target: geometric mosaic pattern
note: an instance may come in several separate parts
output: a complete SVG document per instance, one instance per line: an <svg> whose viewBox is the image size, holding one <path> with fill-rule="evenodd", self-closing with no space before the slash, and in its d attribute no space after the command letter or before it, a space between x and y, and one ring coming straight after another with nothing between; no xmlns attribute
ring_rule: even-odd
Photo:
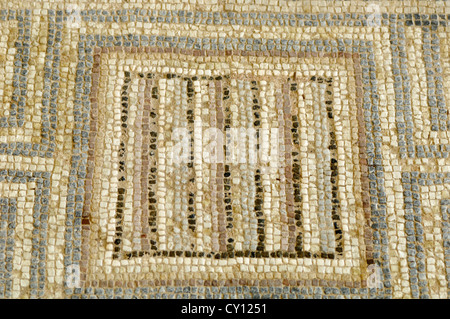
<svg viewBox="0 0 450 319"><path fill-rule="evenodd" d="M149 1L144 3L92 4L81 0L72 2L36 2L29 5L0 3L0 94L3 105L0 111L0 298L450 298L450 180L449 161L450 5L445 1L429 2L426 6L412 1L393 1L334 3L287 1L268 3L229 0Z"/></svg>
<svg viewBox="0 0 450 319"><path fill-rule="evenodd" d="M113 251L98 250L97 262L112 253L111 266L119 270L130 260L148 255L152 258L141 258L138 263L170 257L212 258L210 269L222 269L220 259L226 258L226 265L235 265L243 257L251 263L256 258L295 258L298 265L309 273L320 264L315 260L309 268L308 258L330 259L329 267L335 268L343 255L343 237L337 188L339 177L337 168L336 139L333 120L333 78L313 76L299 80L281 78L278 86L259 81L232 79L231 75L206 77L184 77L171 73L159 75L148 71L135 74L125 70L110 80L120 87L119 111L120 117L112 127L122 126L120 136L134 136L146 146L145 138L150 139L150 145L142 150L127 150L126 141L120 139L117 155L117 190L104 203L114 206L114 236L106 240ZM201 109L214 107L218 129L233 125L233 121L245 121L252 127L258 127L265 120L258 110L273 107L274 116L278 113L278 121L272 125L282 129L276 144L285 152L281 158L280 171L274 181L280 180L284 189L263 193L261 172L264 167L255 168L251 162L247 165L227 165L233 162L225 144L224 164L218 162L214 168L207 164L205 169L196 169L195 156L178 168L179 172L166 169L163 177L158 171L165 161L162 143L171 136L160 137L164 132L171 132L180 125L195 135L196 116ZM99 110L105 90L96 87L96 79L105 78L101 72L104 58L110 75L115 52L124 50L131 60L133 51L123 47L120 37L113 48L107 38L103 44L106 49L100 51L100 43L88 40L80 45L92 53L92 69L87 68L87 63L80 63L79 74L91 74L94 86L80 90L91 94L80 97L80 102L88 99L93 102L91 112L91 132L104 127L107 120L96 119L96 115L108 113ZM96 264L87 250L93 237L91 221L108 219L107 215L101 216L102 201L98 213L92 216L93 210L83 205L81 220L82 238L80 250L81 271L91 285L106 286L106 269L88 265ZM311 150L319 159L312 169L305 165L301 165L302 157L298 148L292 148L299 144L297 128L302 116L298 111L300 102L311 111L325 132L317 129L312 138L319 150L324 142L326 146L321 152ZM148 189L140 203L148 204L147 212L129 211L127 207L133 207L130 191L127 181L140 180L127 176L126 162L133 154L141 154L140 163L148 166L139 170L145 176L133 188L138 195L142 188ZM86 152L88 164L86 174L94 180L104 180L104 176L95 174L96 160L105 157L95 153L106 142L93 139L85 142L91 146ZM315 194L304 194L322 199L317 201L317 211L307 211L302 221L301 188L312 188L315 183L317 187ZM349 60L356 78L363 76L361 65L368 58L363 54L346 54L337 52L328 56ZM270 210L263 215L264 198L269 198L276 193L280 199L273 201L281 207L278 216ZM216 177L213 189L199 189L197 180L212 171ZM365 285L344 274L336 279L340 285L358 288ZM149 44L147 50L135 50L141 60L157 60L148 54L162 52ZM93 206L97 192L92 181L87 181L87 205ZM358 272L364 273L364 268L373 263L373 249L370 244L366 249L367 259ZM171 113L186 115L173 118L173 126L158 127ZM133 114L131 104L142 103L142 116ZM356 97L361 102L364 90L369 94L372 89L368 87L357 88ZM162 192L170 204L154 202L155 195ZM205 222L210 221L217 234L207 236ZM364 52L371 49L364 41L354 46ZM266 240L265 234L276 238L275 226L279 228L280 240ZM368 184L368 171L361 174L359 184ZM312 54L298 52L297 59L313 58ZM198 121L210 122L215 120L209 116L197 116ZM279 106L270 106L264 98L279 100ZM134 129L128 125L139 118L143 121ZM313 171L303 175L321 174L302 179L302 169ZM361 261L349 251L347 255L358 265ZM239 103L242 111L236 117L232 111ZM140 273L138 278L154 278L152 273ZM198 94L208 88L209 101ZM179 110L169 108L173 103L177 104L177 93L180 103ZM210 197L216 202L209 207L203 204ZM177 217L177 204L186 206ZM242 270L250 275L252 267L241 266ZM208 279L199 277L201 285L208 285ZM367 189L359 194L359 201L367 194ZM364 147L365 136L360 136L360 145ZM315 96L316 101L306 101L309 95ZM240 182L247 186L243 189L234 185ZM359 121L360 130L364 129L361 117ZM202 54L193 50L184 54ZM91 56L84 55L85 62L91 60ZM177 194L177 182L183 184ZM272 218L281 220L277 223L269 222ZM133 222L137 219L145 220L142 224ZM135 158L132 168L139 167ZM169 189L170 185L175 188L173 194ZM74 217L74 225L81 224ZM219 215L214 219L214 208ZM148 133L139 130L148 127ZM191 143L192 137L187 137L187 143ZM180 50L170 50L177 55ZM113 154L105 149L104 154ZM252 224L256 228L252 235ZM253 282L256 278L243 281ZM140 91L142 101L138 102ZM105 214L112 214L108 208ZM169 66L170 60L164 59ZM80 85L90 84L84 81Z"/></svg>

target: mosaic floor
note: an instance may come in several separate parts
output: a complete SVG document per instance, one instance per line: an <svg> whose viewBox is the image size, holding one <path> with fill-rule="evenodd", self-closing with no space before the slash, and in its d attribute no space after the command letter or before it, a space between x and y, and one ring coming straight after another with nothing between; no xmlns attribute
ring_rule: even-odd
<svg viewBox="0 0 450 319"><path fill-rule="evenodd" d="M0 252L0 298L446 298L450 298L450 3L443 1L147 0L73 1L0 1Z"/></svg>

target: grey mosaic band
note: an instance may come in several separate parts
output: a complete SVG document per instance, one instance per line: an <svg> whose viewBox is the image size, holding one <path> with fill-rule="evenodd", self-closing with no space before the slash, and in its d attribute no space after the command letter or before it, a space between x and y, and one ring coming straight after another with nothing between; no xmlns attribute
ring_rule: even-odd
<svg viewBox="0 0 450 319"><path fill-rule="evenodd" d="M372 299L378 297L374 292L375 289L363 288L358 289L354 288L312 287L267 287L267 288L256 286L219 287L156 287L129 289L115 288L116 289L91 288L86 288L84 292L74 290L73 299L159 299Z"/></svg>
<svg viewBox="0 0 450 319"><path fill-rule="evenodd" d="M32 241L29 287L30 298L42 297L45 291L46 265L47 236L49 207L50 185L50 174L41 172L27 172L12 170L0 170L0 183L22 184L31 183L35 183L34 202L32 210L33 225L31 243ZM0 255L1 267L5 267L8 272L1 272L4 278L0 281L1 285L0 292L5 297L11 297L11 275L12 269L11 256L14 248L17 208L17 198L4 198L1 200L2 210L1 226L0 252L4 252L4 256Z"/></svg>
<svg viewBox="0 0 450 319"><path fill-rule="evenodd" d="M441 201L441 209L443 221L442 224L442 228L444 244L445 264L447 276L446 275L447 281L447 286L450 292L450 250L448 249L450 246L449 238L450 236L450 230L449 217L448 206L450 203L449 199L444 199L442 200Z"/></svg>
<svg viewBox="0 0 450 319"><path fill-rule="evenodd" d="M0 199L1 211L0 238L0 269L6 269L6 272L2 272L0 275L0 298L11 297L12 281L12 270L13 266L12 263L14 247L14 235L17 206L17 201L14 197L10 199L6 198Z"/></svg>
<svg viewBox="0 0 450 319"><path fill-rule="evenodd" d="M86 22L109 23L114 22L118 23L133 22L168 23L221 25L288 26L296 27L309 26L367 26L367 22L374 14L343 13L337 14L326 13L318 14L301 14L245 12L210 12L175 10L149 10L143 9L115 10L111 11L103 10L71 10L62 11L64 10L49 11L50 15L56 13L57 16L62 16L64 20L76 13L80 14L81 20ZM431 25L438 25L445 26L450 19L450 15L440 14L434 14L430 15L422 14L392 14L382 13L377 16L383 25L388 25L393 18L405 19L409 21L415 20L415 25L420 25L422 20L432 19Z"/></svg>

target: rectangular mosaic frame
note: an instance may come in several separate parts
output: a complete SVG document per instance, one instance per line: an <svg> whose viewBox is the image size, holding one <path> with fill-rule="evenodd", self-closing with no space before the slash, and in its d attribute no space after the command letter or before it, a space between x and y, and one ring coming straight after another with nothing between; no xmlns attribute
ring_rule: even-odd
<svg viewBox="0 0 450 319"><path fill-rule="evenodd" d="M369 185L369 193L379 197L370 196L374 238L386 239L385 224L385 200L383 190L383 179L377 176L382 176L381 151L373 141L380 138L373 131L377 131L377 126L371 123L378 118L376 87L369 79L375 70L375 65L370 53L372 43L368 41L336 40L324 41L316 40L304 45L299 45L298 50L280 50L278 54L287 57L291 54L306 54L304 52L316 52L312 54L319 54L323 52L348 53L359 52L362 72L363 92L364 96L362 106L363 110L372 111L371 116L367 114L364 118L365 122ZM164 39L158 44L145 36L128 36L105 37L107 36L80 36L79 51L79 61L86 61L79 64L77 82L78 92L90 92L90 82L83 81L83 77L90 78L95 46L103 47L124 46L135 47L139 45L138 39L151 46L171 47L175 44L172 39ZM313 280L312 285L318 287L308 289L315 294L349 294L359 296L388 296L390 292L389 260L384 248L374 245L373 262L382 267L385 276L383 289L354 288L329 286ZM81 109L85 115L79 117L76 124L77 128L74 132L74 136L80 136L77 141L72 164L72 177L75 181L78 176L86 176L86 169L87 159L86 146L89 142L83 130L89 130L89 124L81 123L80 118L89 118L89 94L78 94L74 112ZM72 209L68 210L68 216L73 222L74 227L67 228L66 238L75 237L66 243L67 248L74 248L74 253L72 259L66 257L65 263L66 267L81 261L81 247L76 245L81 237L81 222L83 193L77 193L77 189L71 188L68 203ZM103 288L82 288L69 289L65 292L70 295L85 294L90 294L94 291L105 293ZM158 291L171 288L140 287L134 289L141 292L150 291L158 295ZM239 43L243 53L250 49L249 55L254 47ZM300 291L300 287L295 287L303 283L292 283L294 287L288 287L290 291ZM209 283L205 282L205 290L210 286L223 285L213 281ZM255 289L264 291L277 288L254 287ZM191 289L195 287L180 287L175 289ZM117 292L122 292L122 288L116 288ZM77 167L81 172L75 173ZM244 285L251 286L251 282ZM387 239L381 241L387 243ZM239 289L246 289L244 286ZM271 51L269 55L275 52ZM236 45L235 49L239 49Z"/></svg>
<svg viewBox="0 0 450 319"><path fill-rule="evenodd" d="M335 222L335 251L332 253L321 252L320 256L317 253L313 254L308 251L304 251L301 231L296 239L294 234L290 235L297 243L300 237L301 244L295 244L295 251L282 250L273 252L265 251L264 246L264 241L258 241L258 249L251 251L237 251L232 248L226 248L227 252L222 250L216 253L210 252L185 251L165 250L161 251L157 249L156 244L152 245L151 250L142 250L126 253L126 258L130 259L131 258L145 255L156 256L171 256L173 257L183 255L186 257L199 257L205 256L216 259L229 258L230 256L243 257L243 256L247 257L252 256L252 258L269 257L279 257L300 258L304 257L309 258L326 258L333 259L337 256L342 256L342 241L343 243L342 229L340 221L340 216L338 212L339 208L339 203L333 205L332 212L332 218ZM124 206L123 199L126 189L122 188L118 195L118 198L116 212L116 233L114 237L115 251L113 255L113 259L119 259L121 251L123 218L123 210ZM122 102L127 101L129 97L123 97L129 93L127 93L131 80L130 72L125 71L125 83L122 89ZM82 224L85 225L86 231L90 222L89 208L88 208L90 200L85 202L83 218ZM321 83L327 81L328 88L332 88L332 78L328 79L313 76L313 78L309 81ZM91 127L90 145L95 144L96 126L94 123ZM146 74L139 74L139 77L145 78L147 82L153 81L148 79L155 79L158 75L151 73ZM88 161L89 164L88 171L93 171L94 167L94 154L90 154ZM333 164L333 160L337 162L335 151L332 151L333 155L330 164L334 171L337 175L337 166ZM290 91L296 90L297 83L293 80L289 81L289 78L286 85L290 87ZM91 100L96 102L97 98L93 93L97 93L97 88L94 80L94 86L91 92ZM123 127L125 126L127 121L128 116L125 116L125 120L122 121L122 135L127 136L127 129ZM101 54L94 57L94 65L99 65L99 63ZM194 51L190 54L203 56L205 54L198 50L192 50ZM203 76L201 79L212 81L217 81L217 78ZM145 111L150 112L151 110L156 114L156 109L152 109L149 102ZM88 174L87 185L92 185L92 174ZM92 103L93 109L93 114L97 114L98 112L96 103ZM121 147L120 155L125 157L126 152L125 147ZM164 75L171 78L179 78L182 77L175 74ZM149 223L155 223L155 228L156 226L156 214L154 217L150 211L151 218L153 221ZM291 137L295 144L299 144L298 137L296 141L293 132ZM100 77L100 74L94 71L92 76L96 79ZM331 109L328 113L328 119L333 119L333 113ZM122 114L126 115L127 111L122 104ZM265 227L258 227L258 235L260 230L264 232ZM336 147L334 140L332 140L330 147L332 146ZM191 78L184 77L183 79L192 82ZM299 183L299 180L294 179L292 184ZM299 159L294 157L294 162L299 163ZM295 223L296 219L292 218L293 224L296 228ZM154 116L153 121L157 121L157 115ZM298 119L293 118L292 122L297 121L298 126ZM132 49L126 50L128 53L132 53ZM116 50L124 49L120 47L115 47ZM226 216L231 216L231 213L226 212ZM312 54L306 54L306 57L310 57ZM289 167L290 175L293 169ZM299 189L295 187L294 191L299 191ZM301 204L301 200L294 205ZM258 216L258 211L255 210L256 216ZM158 86L152 86L152 93L154 88ZM144 178L145 169L142 172ZM148 160L143 157L142 161ZM334 181L333 186L337 187ZM124 165L119 163L119 167ZM265 219L263 218L263 224L265 223ZM140 51L145 52L145 50L137 50ZM157 192L154 188L152 191ZM295 210L294 209L293 205L291 210ZM192 211L195 209L191 206ZM290 212L294 215L294 211ZM301 211L297 214L301 215ZM226 236L226 232L222 235ZM156 172L151 171L156 175ZM156 227L154 230L156 233Z"/></svg>
<svg viewBox="0 0 450 319"><path fill-rule="evenodd" d="M93 118L91 122L91 130L92 132L90 141L88 162L91 164L87 165L91 167L90 169L88 166L88 172L87 174L88 178L86 182L85 189L87 193L88 193L86 197L85 204L83 207L83 214L87 213L83 217L83 241L87 241L83 246L82 251L87 252L90 247L95 250L99 248L103 251L101 247L97 246L94 238L95 237L99 238L93 232L93 237L89 235L89 230L91 222L98 225L99 217L97 213L96 209L99 209L98 202L93 212L91 207L89 209L87 203L91 201L94 197L99 195L95 195L95 189L97 188L92 188L92 183L88 182L92 177L92 167L99 168L98 164L94 165L90 162L94 159L94 152L96 152L98 147L102 147L103 142L95 143L95 149L92 138L95 134L92 127L105 127L104 124L100 124L101 122L106 123L102 120L100 120L103 116L99 115L106 113L103 106L101 110L97 111L97 107L99 108L105 101L101 102L101 95L96 95L97 90L96 86L98 81L98 79L105 79L106 73L101 73L104 75L96 74L97 70L103 66L107 66L110 65L106 62L111 58L115 61L116 54L122 54L127 53L131 53L133 57L135 54L139 57L141 53L133 53L131 52L137 52L137 48L136 50L129 48L124 49L121 47L113 47L109 49L101 49L109 53L104 56L107 59L101 63L98 57L101 56L99 48L94 51L98 59L94 58L94 65L92 77L94 85L90 91L90 99L92 103L92 109L91 114ZM325 60L329 60L329 58L337 58L341 63L345 63L345 61L349 62L350 68L347 72L346 70L345 73L350 72L353 74L350 78L354 79L352 82L354 86L357 82L358 89L354 93L357 98L352 100L352 106L354 102L358 104L362 103L362 93L361 82L362 84L361 75L360 62L358 56L360 55L356 53L353 54L349 53L342 53L344 52L338 53L338 52L331 54L332 53L326 54L322 57L315 57L314 53L308 52L310 53L305 53L305 57L309 60L310 59L320 59L324 58ZM354 154L357 158L358 151L360 156L359 161L362 166L363 166L364 170L363 174L366 176L367 172L366 165L365 153L364 149L365 147L365 143L361 137L365 134L363 133L364 129L364 125L362 122L362 118L360 119L357 118L355 113L352 120L355 123L359 123L353 128L354 133L352 135L355 140L359 140L360 146L359 150L354 149ZM116 222L115 221L114 213L108 213L107 211L115 212L117 208L116 206L117 200L119 193L114 190L114 195L108 199L103 203L110 203L108 211L103 210L102 216L102 220L108 219L111 222L108 224L113 226ZM359 259L354 256L355 259L351 259L359 265L361 260L364 264L364 261L362 261L367 259L370 263L374 262L372 260L371 254L373 250L370 244L371 244L370 237L371 239L370 230L365 239L360 238L360 245L366 245L367 258ZM369 197L366 190L364 194L362 195L363 199L359 198L358 197L358 201L361 202L361 208L360 217L364 220L364 216L368 219L370 216ZM120 112L121 106L120 98L116 99L116 118L118 119L113 125L113 127L118 127L119 129L123 122L119 119L124 115L123 110ZM120 84L116 83L113 79L115 90L110 85L108 91L119 90L116 92L123 92L122 88L123 88L124 83L121 82L125 80L125 77L120 77L121 81ZM337 281L340 286L342 281L346 283L350 288L359 281L359 277L357 280L353 279L347 279L339 278ZM329 259L325 260L325 264L329 261L333 262L331 266L333 268L343 269L338 266L336 262L339 262L343 261L347 264L347 259L343 260L342 258L333 260ZM86 258L87 259L82 259L81 264L81 271L83 277L84 269L85 265L95 263L92 259ZM98 278L101 283L93 281L93 285L96 286L101 285L102 287L109 284L102 282L102 279ZM366 225L360 225L360 230L364 229L366 232L369 227L370 221L368 220ZM105 256L99 256L98 262L102 263L102 260L109 262L109 257L106 261ZM298 261L301 269L303 264L307 268L307 264L305 260ZM109 285L116 286L122 286L124 281L120 281ZM95 180L101 180L104 178L97 174L95 177ZM160 57L164 53L156 53L152 52L154 53L149 53L150 55L154 54ZM96 275L96 270L89 268L91 271L91 279L94 272ZM348 235L346 240L350 248L351 245ZM278 107L281 108L283 107L284 103L277 103ZM347 271L346 273L348 274L348 271L351 271L348 267L340 271ZM346 255L351 258L349 255L350 253L349 249L345 251ZM365 274L365 269L364 271L365 266L362 268L357 268ZM293 62L293 66L304 60L301 59L294 63ZM249 261L252 265L256 260L254 259L249 259ZM287 88L282 90L284 93L289 92L289 88ZM302 115L299 114L300 118L304 123L305 119ZM112 240L108 240L108 243L112 245L115 242ZM119 267L114 269L114 271L123 271ZM364 286L365 282L364 278L362 278L361 285ZM295 135L287 131L289 136L292 135L293 140ZM286 142L290 146L291 136ZM118 260L112 262L118 267ZM297 277L296 272L292 272L293 277ZM127 275L134 276L131 272L123 275ZM95 158L103 158L102 155L98 156L95 156ZM296 119L292 119L292 124L298 120ZM82 254L82 258L90 254ZM321 66L317 72L321 72L322 68ZM147 286L147 283L143 283L142 286ZM101 161L97 163L102 167ZM140 261L144 264L146 260L142 260ZM328 65L325 61L324 68ZM364 178L368 185L367 177ZM134 61L140 61L140 58L138 58ZM293 256L289 258L295 258L295 252ZM116 155L116 161L120 161L119 160ZM314 71L310 75L317 73ZM334 83L338 84L338 81L334 81ZM338 139L342 142L342 137ZM100 150L98 154L103 154ZM140 134L135 131L134 134ZM274 260L270 260L266 262L271 262ZM137 275L142 275L142 273L138 273ZM299 54L303 57L303 53ZM113 57L109 57L111 53ZM130 262L134 262L133 258ZM132 285L136 285L135 281ZM281 100L281 96L278 100L279 101ZM289 168L289 165L284 168ZM359 174L361 169L358 169ZM96 183L98 188L99 183ZM364 206L364 211L361 210ZM152 51L157 52L156 49ZM315 69L313 67L310 71ZM106 112L111 112L111 108L110 110ZM120 141L116 139L117 143ZM359 160L355 158L356 162ZM346 231L344 235L348 234ZM140 262L136 260L137 264ZM338 275L337 275L337 277L343 277ZM141 106L145 107L144 105L141 104ZM112 78L118 78L113 76ZM280 77L284 79L284 76ZM306 80L310 82L310 79ZM105 94L104 90L102 94ZM288 172L286 169L286 175ZM276 259L280 261L282 259ZM128 260L124 260L125 263ZM142 263L140 266L144 266ZM289 282L286 279L285 282ZM335 71L331 71L330 74L333 72ZM151 48L146 48L150 50ZM126 68L128 70L132 70L127 68ZM361 113L362 111L358 109ZM339 135L343 134L341 132ZM366 189L369 187L367 185ZM106 237L108 235L105 233ZM199 58L201 59L201 55ZM359 134L357 132L361 132ZM102 140L100 137L100 141ZM136 85L137 83L133 84ZM302 79L302 77L299 78ZM352 78L355 77L355 79ZM300 98L300 96L297 97ZM118 149L115 150L118 151ZM358 190L359 193L359 187ZM90 240L87 239L90 238ZM233 261L236 262L236 260ZM284 261L281 262L284 263ZM196 52L198 51L193 51ZM339 68L342 69L344 68ZM350 84L345 84L348 85ZM120 164L119 167L120 169ZM346 194L341 194L344 195ZM201 276L204 277L206 276Z"/></svg>

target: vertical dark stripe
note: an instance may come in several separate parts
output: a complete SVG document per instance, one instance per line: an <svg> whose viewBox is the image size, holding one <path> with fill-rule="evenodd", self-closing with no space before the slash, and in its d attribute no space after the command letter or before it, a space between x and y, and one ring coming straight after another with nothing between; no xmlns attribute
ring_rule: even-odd
<svg viewBox="0 0 450 319"><path fill-rule="evenodd" d="M157 218L156 179L157 167L157 111L159 98L159 94L157 84L157 80L153 81L155 77L151 72L147 74L139 74L140 77L146 79L146 86L144 96L144 104L142 130L143 140L142 148L143 174L141 185L145 202L143 205L147 205L147 214L142 216L144 225L143 227L142 250L133 252L126 254L126 258L136 257L140 257L152 251L157 251L157 226L156 222Z"/></svg>
<svg viewBox="0 0 450 319"><path fill-rule="evenodd" d="M184 78L187 82L187 97L188 95L187 104L187 111L186 116L188 123L188 128L190 136L190 155L189 160L187 164L188 170L188 181L187 190L189 190L188 197L188 208L187 217L188 227L192 233L195 231L196 223L195 198L195 193L196 189L195 180L194 155L194 133L195 119L194 108L195 98L194 83L192 83L198 79L196 76L191 78ZM194 243L190 242L190 246L192 250L195 250L195 243L194 237L190 237L194 242Z"/></svg>
<svg viewBox="0 0 450 319"><path fill-rule="evenodd" d="M216 234L214 233L216 246L218 246L220 251L226 251L226 240L225 217L225 208L224 185L224 163L217 163L216 182L216 191L217 197L216 199L218 216L215 224L215 228ZM220 131L224 132L224 114L222 106L224 100L225 100L222 87L226 87L226 85L222 86L222 81L216 81L216 104L217 112L216 116L217 120L217 127ZM222 151L224 155L223 159L225 160L226 146L224 142Z"/></svg>
<svg viewBox="0 0 450 319"><path fill-rule="evenodd" d="M231 176L230 165L226 164L230 158L230 151L227 146L227 143L224 143L224 156L225 160L223 177L224 205L224 210L225 214L222 214L221 219L219 222L219 227L225 231L220 233L220 245L221 251L225 247L226 251L230 252L234 251L234 240L230 235L229 239L228 236L232 233L233 225L232 194L231 189ZM232 122L229 104L230 98L230 90L228 86L224 85L223 88L223 97L224 105L224 128L226 137L226 141L230 141L230 130Z"/></svg>
<svg viewBox="0 0 450 319"><path fill-rule="evenodd" d="M440 205L441 205L442 223L443 246L444 252L444 266L446 270L447 290L447 298L450 298L450 216L449 212L450 200L448 199L442 199Z"/></svg>
<svg viewBox="0 0 450 319"><path fill-rule="evenodd" d="M119 158L119 173L118 192L116 208L116 216L115 214L116 224L115 231L113 259L118 259L120 256L123 244L122 234L123 236L123 221L124 205L126 193L125 183L126 179L125 167L126 161L126 148L124 140L120 141ZM121 140L127 135L127 129L129 94L128 90L131 82L130 72L125 71L124 85L122 86L121 99L121 104L122 110L121 115L121 127L122 133Z"/></svg>
<svg viewBox="0 0 450 319"><path fill-rule="evenodd" d="M295 250L299 258L305 256L303 245L302 220L301 203L302 202L300 185L301 181L300 151L299 128L299 122L298 115L293 114L291 118L292 122L291 130L292 136L292 148L291 152L292 158L292 180L294 192L294 213L295 225L297 229L295 241ZM291 108L297 109L298 105L297 100L298 84L294 82L290 84ZM311 254L306 254L308 258Z"/></svg>
<svg viewBox="0 0 450 319"><path fill-rule="evenodd" d="M148 165L149 169L148 176L148 208L149 214L148 223L150 228L150 232L156 234L157 230L157 204L156 191L157 187L156 183L157 179L157 149L158 131L157 129L159 98L158 79L155 79L151 90L150 115L150 135L148 159ZM154 240L150 240L151 250L157 250L157 243L155 238ZM152 73L147 74L147 78L155 78Z"/></svg>
<svg viewBox="0 0 450 319"><path fill-rule="evenodd" d="M292 166L292 155L291 150L292 146L291 135L292 120L291 111L291 104L289 91L290 87L288 83L283 83L281 92L282 102L282 107L284 119L284 134L285 156L286 161L285 166L286 190L286 207L288 226L288 252L294 252L296 244L297 231L295 223L294 204L294 194Z"/></svg>
<svg viewBox="0 0 450 319"><path fill-rule="evenodd" d="M0 289L0 298L12 298L12 293L11 295L13 280L13 260L15 240L16 217L17 207L17 198L0 198L0 268L2 271L0 282L0 288L4 287L4 290Z"/></svg>
<svg viewBox="0 0 450 319"><path fill-rule="evenodd" d="M257 258L265 249L265 220L262 208L263 202L263 190L262 183L261 170L257 169L255 173L255 182L256 190L254 208L254 212L257 219L257 234L258 238L257 245ZM261 126L261 107L259 104L259 90L258 85L256 81L251 81L252 99L252 106L254 118L253 126L256 130L256 154L254 154L258 160L259 151L260 147L259 142L260 133L259 130ZM251 152L252 145L249 145L249 152ZM258 161L256 164L258 165Z"/></svg>
<svg viewBox="0 0 450 319"><path fill-rule="evenodd" d="M342 255L343 251L343 244L342 227L339 212L340 208L338 196L338 186L337 182L338 174L337 149L333 111L333 82L332 78L318 78L319 83L327 82L327 86L325 96L325 101L330 133L330 146L329 144L330 156L331 181L332 189L332 217L335 235L335 240L336 244L335 251L337 255ZM327 256L333 258L335 256Z"/></svg>
<svg viewBox="0 0 450 319"><path fill-rule="evenodd" d="M263 191L261 171L260 169L257 169L255 175L256 196L255 201L255 215L257 219L257 231L258 237L257 250L257 257L261 257L258 253L265 252L265 219L263 213L262 207L263 203Z"/></svg>
<svg viewBox="0 0 450 319"><path fill-rule="evenodd" d="M193 232L195 232L196 224L196 217L194 209L195 207L195 197L194 193L190 192L189 194L188 205L189 203L188 210L188 219L189 229Z"/></svg>
<svg viewBox="0 0 450 319"><path fill-rule="evenodd" d="M142 226L141 241L141 251L148 251L150 248L150 238L148 223L147 223L149 214L148 207L149 199L148 186L149 157L148 157L150 138L150 125L149 121L150 117L151 101L151 92L152 80L146 79L142 81L144 84L144 98L143 102L141 132L142 140L141 149L142 147L141 160L142 166L140 183L141 189L141 202L142 212L140 221ZM139 74L140 78L144 78L144 74Z"/></svg>
<svg viewBox="0 0 450 319"><path fill-rule="evenodd" d="M230 233L233 227L232 221L233 221L232 209L232 205L231 178L230 165L224 164L224 202L226 215L222 217L226 217L226 220L224 220L224 224L220 225L221 228L225 227L226 231L221 234L220 243L221 247L226 244L226 251L234 251L234 244L228 240L227 234ZM226 228L225 226L226 223Z"/></svg>

